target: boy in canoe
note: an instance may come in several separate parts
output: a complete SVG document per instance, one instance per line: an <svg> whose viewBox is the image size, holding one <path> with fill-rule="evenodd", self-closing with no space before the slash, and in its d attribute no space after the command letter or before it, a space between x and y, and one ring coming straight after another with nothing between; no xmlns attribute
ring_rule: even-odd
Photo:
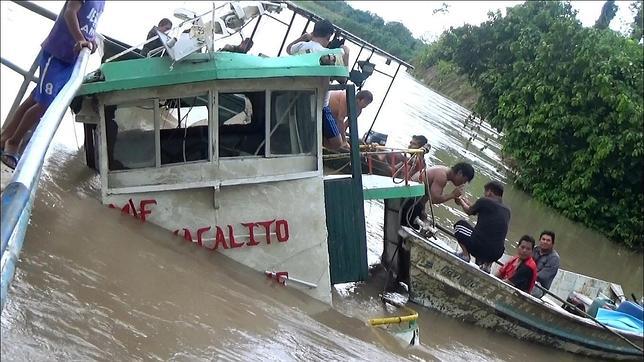
<svg viewBox="0 0 644 362"><path fill-rule="evenodd" d="M502 256L504 251L504 241L507 234L511 213L510 209L501 202L504 190L503 185L497 181L490 181L484 187L484 197L479 198L472 206L465 198L460 197L455 200L468 215L478 215L476 227L472 227L466 220L459 220L454 226L455 236L462 250L458 256L466 262L470 262L470 255L475 256L477 265L483 270L489 273L491 264Z"/></svg>
<svg viewBox="0 0 644 362"><path fill-rule="evenodd" d="M517 251L517 255L504 264L498 271L497 276L498 277L505 282L527 293L530 293L534 287L537 277L536 263L532 258L532 251L535 245L535 241L530 235L524 235L519 240Z"/></svg>

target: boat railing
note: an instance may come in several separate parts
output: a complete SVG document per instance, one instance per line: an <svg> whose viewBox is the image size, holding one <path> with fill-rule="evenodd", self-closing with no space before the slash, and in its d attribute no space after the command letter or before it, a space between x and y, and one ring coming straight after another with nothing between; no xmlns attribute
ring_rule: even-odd
<svg viewBox="0 0 644 362"><path fill-rule="evenodd" d="M367 167L366 174L374 174L378 166L386 166L395 184L404 183L407 187L412 180L422 182L424 177L426 165L423 159L427 149L407 149L368 145L360 145L360 155L364 157ZM341 152L323 155L323 160L332 160L349 158L350 153Z"/></svg>
<svg viewBox="0 0 644 362"><path fill-rule="evenodd" d="M1 217L0 221L1 253L0 267L1 273L1 308L4 307L9 285L13 277L17 260L22 247L46 153L65 113L77 91L82 84L90 54L90 49L84 48L80 53L76 62L70 79L50 105L41 119L16 167L10 182L8 183L1 196Z"/></svg>

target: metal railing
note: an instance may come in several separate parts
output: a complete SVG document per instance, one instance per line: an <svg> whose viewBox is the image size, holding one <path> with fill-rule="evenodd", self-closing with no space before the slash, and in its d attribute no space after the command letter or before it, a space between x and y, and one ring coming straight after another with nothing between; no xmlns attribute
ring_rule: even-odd
<svg viewBox="0 0 644 362"><path fill-rule="evenodd" d="M12 179L3 192L1 197L0 236L1 244L0 277L1 299L1 308L4 308L9 286L13 277L17 260L22 247L33 203L43 166L46 153L65 113L82 82L90 55L89 49L83 47L76 62L70 79L50 105L41 119L16 167Z"/></svg>

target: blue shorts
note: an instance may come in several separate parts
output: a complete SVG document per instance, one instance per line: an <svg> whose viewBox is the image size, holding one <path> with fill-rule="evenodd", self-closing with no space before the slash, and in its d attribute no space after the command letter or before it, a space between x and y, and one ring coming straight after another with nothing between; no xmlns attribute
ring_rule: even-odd
<svg viewBox="0 0 644 362"><path fill-rule="evenodd" d="M43 49L38 59L39 67L39 81L32 93L33 98L38 103L48 108L54 99L70 78L74 68L74 64L70 64L62 61L54 57L49 53Z"/></svg>
<svg viewBox="0 0 644 362"><path fill-rule="evenodd" d="M340 132L337 126L336 121L328 105L322 108L322 127L323 135L326 139L330 139L340 135Z"/></svg>

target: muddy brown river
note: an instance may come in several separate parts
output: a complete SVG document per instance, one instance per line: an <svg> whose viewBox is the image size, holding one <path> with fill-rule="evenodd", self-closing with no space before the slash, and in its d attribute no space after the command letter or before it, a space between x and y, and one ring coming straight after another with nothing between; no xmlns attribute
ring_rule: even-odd
<svg viewBox="0 0 644 362"><path fill-rule="evenodd" d="M25 243L1 321L1 349L3 361L46 360L268 360L359 360L382 361L402 360L481 361L577 361L585 358L536 344L529 343L455 320L414 304L409 305L419 313L421 346L406 347L384 330L368 326L367 319L397 313L380 301L384 281L378 274L366 282L339 285L334 288L332 308L289 288L274 283L261 274L234 262L224 256L189 243L156 226L142 222L99 204L99 178L84 165L84 153L80 149L83 131L66 116L47 158ZM417 83L414 79L401 73L373 129L389 135L388 146L405 146L412 134L424 134L433 146L427 163L449 165L464 159L474 164L477 174L467 191L472 198L482 195L482 185L492 178L509 183L499 159L498 134L484 130L472 130L462 124L469 111ZM513 210L508 240L515 240L524 233L537 234L545 228L557 232L556 246L563 268L621 284L627 294L642 295L643 272L642 257L569 220L507 184L504 200ZM1 1L2 55L27 69L51 24L12 4ZM377 264L382 248L382 202L366 201L369 264ZM22 78L2 65L2 120L6 115ZM435 208L438 223L449 224L464 216L452 203ZM375 77L365 86L376 94L376 105L386 89L387 80ZM367 129L378 107L368 107L359 120L361 134ZM105 22L98 30L114 35L107 27L116 15L106 11ZM135 29L143 36L156 20L151 20ZM17 40L10 33L31 27ZM115 36L132 44L142 39ZM136 16L124 13L121 22ZM515 248L508 243L506 252L513 253ZM57 13L60 5L47 5ZM165 6L169 15L174 6Z"/></svg>

